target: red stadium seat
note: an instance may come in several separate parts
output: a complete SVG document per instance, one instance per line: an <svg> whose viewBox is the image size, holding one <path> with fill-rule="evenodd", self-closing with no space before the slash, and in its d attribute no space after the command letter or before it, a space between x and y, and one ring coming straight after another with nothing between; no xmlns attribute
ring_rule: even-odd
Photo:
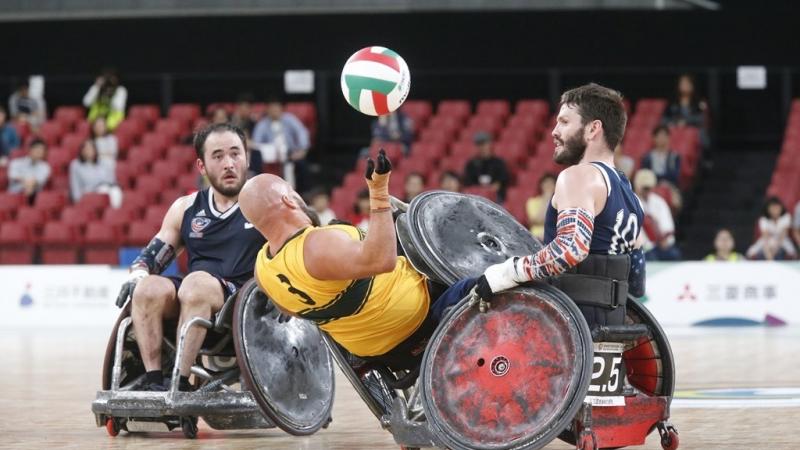
<svg viewBox="0 0 800 450"><path fill-rule="evenodd" d="M660 119L668 103L666 99L656 98L643 98L638 100L636 104L635 115L657 116Z"/></svg>
<svg viewBox="0 0 800 450"><path fill-rule="evenodd" d="M24 206L17 211L16 218L16 222L25 226L30 230L30 234L33 238L38 237L45 223L50 219L46 213L42 210L27 206Z"/></svg>
<svg viewBox="0 0 800 450"><path fill-rule="evenodd" d="M469 159L477 155L477 149L473 142L469 141L460 141L453 143L450 147L450 156L455 157L459 157L463 159Z"/></svg>
<svg viewBox="0 0 800 450"><path fill-rule="evenodd" d="M133 180L136 174L132 169L132 166L126 161L118 161L115 165L115 175L117 183L122 189L130 189L133 184Z"/></svg>
<svg viewBox="0 0 800 450"><path fill-rule="evenodd" d="M443 171L448 170L453 171L457 173L463 173L467 162L469 161L470 157L464 156L450 156L444 158L440 160L439 165L439 169Z"/></svg>
<svg viewBox="0 0 800 450"><path fill-rule="evenodd" d="M181 103L177 104L173 104L169 109L168 116L171 119L175 119L179 120L187 125L192 123L196 119L201 116L201 109L198 104L186 103Z"/></svg>
<svg viewBox="0 0 800 450"><path fill-rule="evenodd" d="M20 193L13 193L0 191L0 213L4 213L9 218L15 217L18 210L26 204L26 198L24 194Z"/></svg>
<svg viewBox="0 0 800 450"><path fill-rule="evenodd" d="M60 148L74 158L78 156L81 148L87 139L83 136L75 133L67 134L62 138ZM52 153L52 149L51 149L49 153Z"/></svg>
<svg viewBox="0 0 800 450"><path fill-rule="evenodd" d="M162 204L158 205L151 205L145 210L145 214L143 218L145 222L161 225L170 205L166 204L167 205Z"/></svg>
<svg viewBox="0 0 800 450"><path fill-rule="evenodd" d="M545 120L550 114L550 106L547 101L538 99L526 99L524 100L520 100L516 103L515 112L518 115L532 116L540 119L541 120Z"/></svg>
<svg viewBox="0 0 800 450"><path fill-rule="evenodd" d="M495 192L488 186L468 186L463 189L463 193L470 194L480 196L488 199L494 202L498 201L497 200L497 196Z"/></svg>
<svg viewBox="0 0 800 450"><path fill-rule="evenodd" d="M170 206L179 198L187 194L179 188L168 188L160 193L159 197L160 201L159 203L162 205Z"/></svg>
<svg viewBox="0 0 800 450"><path fill-rule="evenodd" d="M490 134L493 139L496 137L496 130L492 130L488 129L488 127L480 125L472 125L462 128L459 132L458 141L465 142L473 142L473 141L477 133L486 133Z"/></svg>
<svg viewBox="0 0 800 450"><path fill-rule="evenodd" d="M0 224L0 264L32 264L34 260L35 247L32 240L32 234L29 226L23 223L15 222L5 222Z"/></svg>
<svg viewBox="0 0 800 450"><path fill-rule="evenodd" d="M293 114L307 127L312 134L316 131L317 119L316 107L313 102L287 102L284 107L285 111Z"/></svg>
<svg viewBox="0 0 800 450"><path fill-rule="evenodd" d="M427 130L433 129L444 130L454 132L461 127L463 120L459 117L443 115L437 115L432 117L428 124Z"/></svg>
<svg viewBox="0 0 800 450"><path fill-rule="evenodd" d="M123 203L123 204L120 208L114 209L110 208L105 210L102 215L101 222L114 228L122 236L126 233L131 223L137 220L141 217L140 211L140 207L136 205Z"/></svg>
<svg viewBox="0 0 800 450"><path fill-rule="evenodd" d="M157 158L162 158L169 146L175 143L174 140L167 135L155 132L151 132L143 135L141 139L141 146L154 149L157 153Z"/></svg>
<svg viewBox="0 0 800 450"><path fill-rule="evenodd" d="M499 143L494 145L494 151L495 155L505 160L510 168L513 170L520 167L524 166L528 158L527 149L524 145L505 142L501 144Z"/></svg>
<svg viewBox="0 0 800 450"><path fill-rule="evenodd" d="M87 225L84 241L84 263L89 264L102 264L119 265L119 246L122 240L120 230L104 222L94 222Z"/></svg>
<svg viewBox="0 0 800 450"><path fill-rule="evenodd" d="M443 100L438 104L437 111L437 116L448 116L456 118L460 121L465 120L471 113L471 108L470 103L466 100L458 100L453 99L449 100Z"/></svg>
<svg viewBox="0 0 800 450"><path fill-rule="evenodd" d="M157 105L149 104L143 105L132 105L129 109L127 117L138 119L148 125L152 125L160 116L160 109Z"/></svg>
<svg viewBox="0 0 800 450"><path fill-rule="evenodd" d="M199 187L199 175L193 172L191 173L185 173L177 178L176 183L176 187L181 190L184 195L187 194L198 191Z"/></svg>
<svg viewBox="0 0 800 450"><path fill-rule="evenodd" d="M6 191L8 183L7 166L4 166L0 167L0 192ZM2 208L1 204L0 208Z"/></svg>
<svg viewBox="0 0 800 450"><path fill-rule="evenodd" d="M49 180L47 185L49 190L68 192L70 188L70 183L68 174L57 174L51 176Z"/></svg>
<svg viewBox="0 0 800 450"><path fill-rule="evenodd" d="M73 132L74 135L80 136L84 139L89 139L91 135L91 126L88 121L82 121L76 122Z"/></svg>
<svg viewBox="0 0 800 450"><path fill-rule="evenodd" d="M161 191L165 190L168 181L156 175L148 174L137 176L136 183L136 190L140 192L152 194L157 198Z"/></svg>
<svg viewBox="0 0 800 450"><path fill-rule="evenodd" d="M121 155L130 148L138 143L139 137L146 131L146 125L144 120L139 118L129 117L121 122L114 131L119 147Z"/></svg>
<svg viewBox="0 0 800 450"><path fill-rule="evenodd" d="M534 142L538 142L539 134L530 129L520 128L506 128L501 133L498 139L500 141L509 143L511 142L525 146L526 148L530 148Z"/></svg>
<svg viewBox="0 0 800 450"><path fill-rule="evenodd" d="M154 132L167 136L174 142L189 134L190 125L178 119L170 118L165 119L159 119L156 123L154 130Z"/></svg>
<svg viewBox="0 0 800 450"><path fill-rule="evenodd" d="M422 175L427 179L429 178L434 168L435 164L430 160L423 158L410 158L402 161L401 165L402 169L408 173L418 173ZM363 174L361 177L363 181Z"/></svg>
<svg viewBox="0 0 800 450"><path fill-rule="evenodd" d="M382 149L386 152L387 157L392 161L399 161L403 158L404 154L403 145L399 143L391 142L379 142L371 145L369 149L369 156L373 159L377 157L379 150Z"/></svg>
<svg viewBox="0 0 800 450"><path fill-rule="evenodd" d="M161 158L158 150L150 147L142 146L138 146L130 149L126 160L129 166L129 169L135 174L142 174L148 172L152 163Z"/></svg>
<svg viewBox="0 0 800 450"><path fill-rule="evenodd" d="M185 167L181 163L168 160L158 160L153 163L150 172L153 175L158 176L165 180L168 187L174 187L177 176L186 172Z"/></svg>
<svg viewBox="0 0 800 450"><path fill-rule="evenodd" d="M71 228L80 235L85 229L86 225L97 218L93 211L84 207L74 206L70 206L63 209L60 215L59 222Z"/></svg>
<svg viewBox="0 0 800 450"><path fill-rule="evenodd" d="M57 145L65 131L64 126L60 123L52 120L43 123L38 130L38 136L50 147Z"/></svg>
<svg viewBox="0 0 800 450"><path fill-rule="evenodd" d="M67 174L69 165L75 157L67 151L60 148L53 148L47 154L46 160L50 166L52 176L63 175Z"/></svg>
<svg viewBox="0 0 800 450"><path fill-rule="evenodd" d="M486 100L482 100L477 103L476 110L476 115L483 116L492 116L497 118L502 121L506 119L510 114L510 104L508 100L498 99L494 99L492 100L488 99Z"/></svg>
<svg viewBox="0 0 800 450"><path fill-rule="evenodd" d="M83 195L76 205L82 208L93 213L95 217L99 217L102 212L110 207L110 204L108 195L103 193L90 192Z"/></svg>
<svg viewBox="0 0 800 450"><path fill-rule="evenodd" d="M198 159L195 151L192 146L182 145L175 145L167 149L166 158L171 161L178 162L184 166L183 173L189 170L194 166L197 159Z"/></svg>
<svg viewBox="0 0 800 450"><path fill-rule="evenodd" d="M137 218L142 216L147 206L157 203L158 193L156 192L150 192L142 190L125 190L123 193L123 208L128 207L134 208L137 212Z"/></svg>
<svg viewBox="0 0 800 450"><path fill-rule="evenodd" d="M471 117L467 123L468 128L485 131L494 135L498 133L502 125L502 120L495 116L477 115Z"/></svg>
<svg viewBox="0 0 800 450"><path fill-rule="evenodd" d="M345 175L342 182L342 186L349 189L356 190L362 188L366 186L365 181L364 173L356 170L350 172ZM405 165L405 162L402 164Z"/></svg>
<svg viewBox="0 0 800 450"><path fill-rule="evenodd" d="M80 247L81 236L71 227L61 222L50 222L45 225L41 236L39 240L41 244L41 259L43 264L76 264L79 262L78 251Z"/></svg>
<svg viewBox="0 0 800 450"><path fill-rule="evenodd" d="M54 218L67 203L67 195L65 192L57 191L42 191L37 194L34 203L34 207L46 213L50 218Z"/></svg>
<svg viewBox="0 0 800 450"><path fill-rule="evenodd" d="M416 142L412 144L410 151L410 155L415 158L419 156L432 159L438 158L445 155L447 148L442 142Z"/></svg>
<svg viewBox="0 0 800 450"><path fill-rule="evenodd" d="M423 130L419 137L421 142L429 143L448 144L452 139L454 134L453 130L433 128L429 125L427 129Z"/></svg>
<svg viewBox="0 0 800 450"><path fill-rule="evenodd" d="M62 106L57 108L56 108L53 114L53 119L61 124L65 130L69 130L73 129L75 124L83 120L86 114L84 108L80 106Z"/></svg>
<svg viewBox="0 0 800 450"><path fill-rule="evenodd" d="M216 102L207 105L205 109L205 114L209 116L213 115L214 111L218 109L223 109L229 114L233 113L236 108L236 104L229 102Z"/></svg>
<svg viewBox="0 0 800 450"><path fill-rule="evenodd" d="M423 128L433 113L433 109L430 101L424 100L406 100L400 110L414 121L415 129L419 130Z"/></svg>
<svg viewBox="0 0 800 450"><path fill-rule="evenodd" d="M130 225L125 241L126 245L143 247L148 244L158 231L160 227L160 224L155 224L144 221L137 221Z"/></svg>

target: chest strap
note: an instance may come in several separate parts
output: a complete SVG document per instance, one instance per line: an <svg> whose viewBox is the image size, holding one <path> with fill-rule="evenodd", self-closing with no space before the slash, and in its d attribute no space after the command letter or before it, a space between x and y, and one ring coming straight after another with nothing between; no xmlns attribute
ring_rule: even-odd
<svg viewBox="0 0 800 450"><path fill-rule="evenodd" d="M596 306L613 309L626 304L628 293L628 276L630 269L630 259L628 255L604 255L590 254L585 260L565 273L549 279L549 283L563 291L576 303L582 305Z"/></svg>

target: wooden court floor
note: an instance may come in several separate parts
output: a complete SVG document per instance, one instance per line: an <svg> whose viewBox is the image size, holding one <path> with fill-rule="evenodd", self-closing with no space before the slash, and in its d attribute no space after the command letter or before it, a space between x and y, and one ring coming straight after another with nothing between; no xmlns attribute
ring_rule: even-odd
<svg viewBox="0 0 800 450"><path fill-rule="evenodd" d="M60 330L2 329L0 333L0 352L3 361L0 394L0 448L41 449L50 448L103 449L192 449L199 448L236 449L398 449L392 437L381 428L342 376L338 376L333 422L329 428L307 438L294 438L276 429L258 431L215 431L202 424L198 440L186 440L179 431L171 433L132 434L121 433L117 438L110 438L103 428L96 428L90 405L99 386L103 352L107 337L108 329ZM677 362L678 389L800 387L800 328L716 328L668 330ZM673 405L672 420L680 432L681 449L751 449L755 450L800 449L800 406L778 407L768 402L752 408L745 399L740 405L694 407L690 400L679 400ZM657 434L651 434L644 449L660 449ZM555 441L547 449L570 449L568 445Z"/></svg>

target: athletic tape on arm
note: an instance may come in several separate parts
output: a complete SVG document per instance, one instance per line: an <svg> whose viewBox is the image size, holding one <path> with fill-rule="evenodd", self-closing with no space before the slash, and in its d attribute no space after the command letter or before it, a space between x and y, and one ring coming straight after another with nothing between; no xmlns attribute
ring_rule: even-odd
<svg viewBox="0 0 800 450"><path fill-rule="evenodd" d="M529 280L542 279L560 274L578 264L588 256L594 227L594 215L587 210L582 208L571 208L560 211L557 218L557 229L555 239L535 254L520 258L517 262L517 272Z"/></svg>
<svg viewBox="0 0 800 450"><path fill-rule="evenodd" d="M151 274L158 274L162 273L175 257L175 249L169 244L156 237L154 237L134 261L131 268L145 268Z"/></svg>

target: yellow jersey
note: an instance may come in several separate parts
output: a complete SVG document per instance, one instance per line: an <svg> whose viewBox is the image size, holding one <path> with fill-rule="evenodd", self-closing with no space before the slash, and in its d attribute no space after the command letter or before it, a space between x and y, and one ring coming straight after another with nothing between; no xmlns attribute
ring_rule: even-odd
<svg viewBox="0 0 800 450"><path fill-rule="evenodd" d="M394 271L359 280L318 280L311 276L306 269L303 252L305 240L309 234L319 230L337 229L346 232L353 240L363 240L364 236L356 227L345 225L332 225L323 227L307 227L291 238L274 255L270 255L268 241L258 253L255 266L255 276L260 286L280 308L300 317L313 321L348 351L358 356L376 356L385 354L411 335L423 322L429 310L430 300L425 277L416 271L404 257L398 256Z"/></svg>

